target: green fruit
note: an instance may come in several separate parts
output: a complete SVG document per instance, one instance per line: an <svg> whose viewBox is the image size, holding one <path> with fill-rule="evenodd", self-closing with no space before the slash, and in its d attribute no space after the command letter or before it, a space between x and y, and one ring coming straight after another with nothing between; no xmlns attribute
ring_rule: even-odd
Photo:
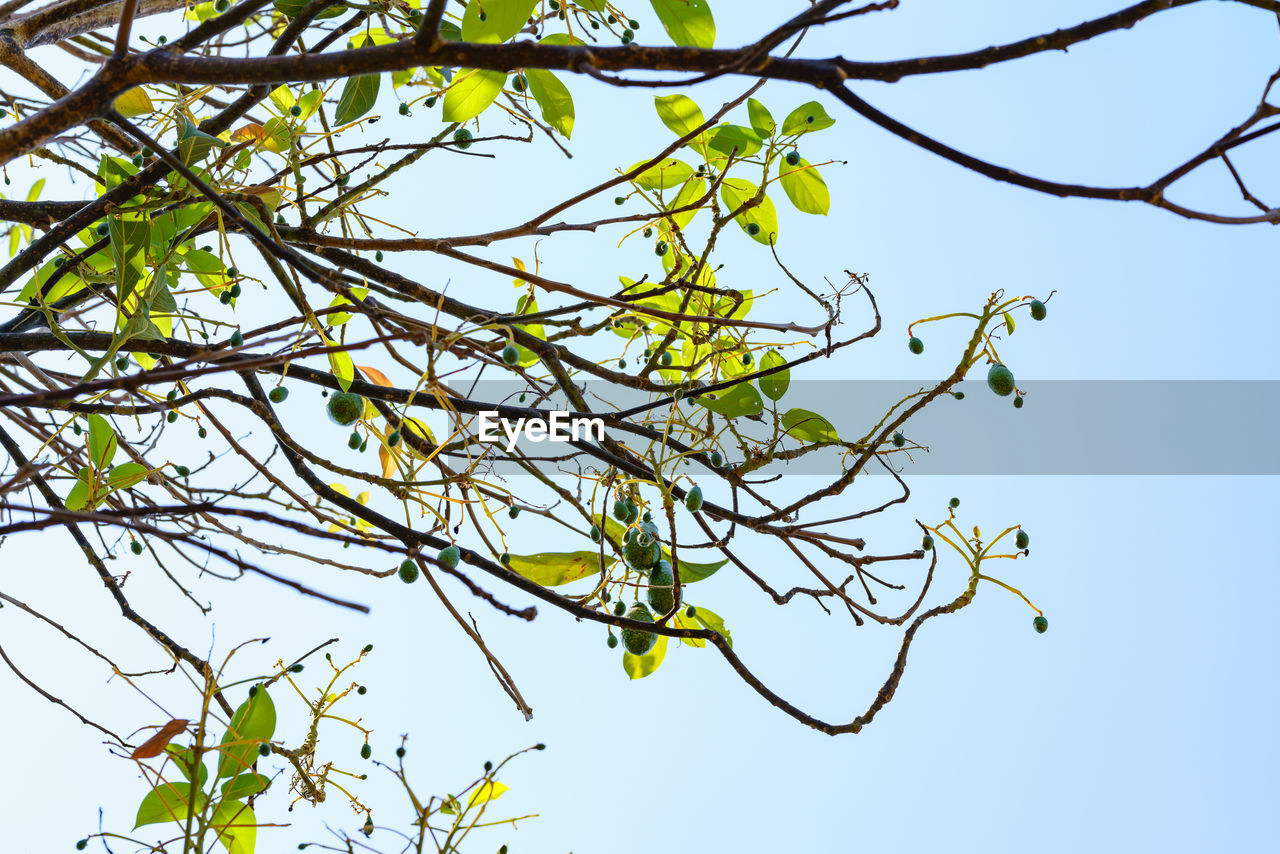
<svg viewBox="0 0 1280 854"><path fill-rule="evenodd" d="M620 600L614 605L613 613L617 616L623 616L626 611L626 606L624 602Z"/></svg>
<svg viewBox="0 0 1280 854"><path fill-rule="evenodd" d="M394 430L388 434L387 441L387 446L393 448L399 444L401 437L399 430Z"/></svg>
<svg viewBox="0 0 1280 854"><path fill-rule="evenodd" d="M1036 616L1033 621L1033 626L1036 632L1042 634L1046 632L1048 627L1048 620L1043 616Z"/></svg>
<svg viewBox="0 0 1280 854"><path fill-rule="evenodd" d="M703 504L703 496L700 487L695 485L686 493L685 502L686 508L691 512L698 512Z"/></svg>
<svg viewBox="0 0 1280 854"><path fill-rule="evenodd" d="M751 365L753 361L753 355L749 352L745 352L741 358L742 364L747 366Z"/></svg>
<svg viewBox="0 0 1280 854"><path fill-rule="evenodd" d="M514 505L508 509L508 514L509 518L514 519L519 515L520 511L519 507Z"/></svg>
<svg viewBox="0 0 1280 854"><path fill-rule="evenodd" d="M633 523L639 516L639 511L637 506L628 498L625 503L627 512L627 516L626 523Z"/></svg>
<svg viewBox="0 0 1280 854"><path fill-rule="evenodd" d="M136 555L142 554L143 550L143 546L141 542L135 540L130 543L130 548L132 552Z"/></svg>
<svg viewBox="0 0 1280 854"><path fill-rule="evenodd" d="M664 256L668 250L668 244L664 241L659 240L655 246L655 253L659 256Z"/></svg>
<svg viewBox="0 0 1280 854"><path fill-rule="evenodd" d="M1015 386L1013 374L1008 368L997 363L992 365L988 373L987 384L994 393L1000 396L1007 396L1013 393Z"/></svg>
<svg viewBox="0 0 1280 854"><path fill-rule="evenodd" d="M208 434L206 428L200 427L197 432L199 438L203 439L207 438Z"/></svg>
<svg viewBox="0 0 1280 854"><path fill-rule="evenodd" d="M232 298L237 298L241 295L242 291L241 285L237 283L232 285L228 290Z"/></svg>
<svg viewBox="0 0 1280 854"><path fill-rule="evenodd" d="M289 394L288 389L282 386L277 386L270 391L268 395L270 401L277 404L284 402L287 398Z"/></svg>
<svg viewBox="0 0 1280 854"><path fill-rule="evenodd" d="M1029 545L1029 537L1023 530L1019 529L1015 535L1015 544L1018 549L1026 549Z"/></svg>
<svg viewBox="0 0 1280 854"><path fill-rule="evenodd" d="M613 634L609 634L607 640L607 644L610 649L616 648L618 644L618 640Z"/></svg>
<svg viewBox="0 0 1280 854"><path fill-rule="evenodd" d="M753 236L758 235L760 231L760 226L756 223L753 222L748 224L746 228L747 233Z"/></svg>
<svg viewBox="0 0 1280 854"><path fill-rule="evenodd" d="M905 437L899 432L895 432L892 436L891 442L895 447L900 448L905 445Z"/></svg>
<svg viewBox="0 0 1280 854"><path fill-rule="evenodd" d="M398 108L399 114L408 116L409 112L409 104L401 102Z"/></svg>
<svg viewBox="0 0 1280 854"><path fill-rule="evenodd" d="M456 568L460 560L460 550L455 546L448 546L440 551L437 556L437 561L442 564L450 568Z"/></svg>
<svg viewBox="0 0 1280 854"><path fill-rule="evenodd" d="M384 253L380 250L375 251L375 260L380 263L384 261Z"/></svg>
<svg viewBox="0 0 1280 854"><path fill-rule="evenodd" d="M650 571L648 582L649 586L647 596L649 603L657 614L665 614L671 611L675 605L674 577L670 562L664 560L659 560Z"/></svg>
<svg viewBox="0 0 1280 854"><path fill-rule="evenodd" d="M643 236L646 238L651 238L653 234L653 229L650 227L646 227L643 232Z"/></svg>
<svg viewBox="0 0 1280 854"><path fill-rule="evenodd" d="M452 135L459 149L464 149L470 148L472 136L471 132L465 128L460 128Z"/></svg>
<svg viewBox="0 0 1280 854"><path fill-rule="evenodd" d="M78 850L83 850L87 847L88 839L82 839L76 842L75 848Z"/></svg>
<svg viewBox="0 0 1280 854"><path fill-rule="evenodd" d="M175 400L178 396L178 392L176 389L172 389L166 393L166 400L171 401Z"/></svg>
<svg viewBox="0 0 1280 854"><path fill-rule="evenodd" d="M357 422L363 413L365 401L362 396L349 392L337 392L330 397L327 404L327 411L332 421L342 426L349 426Z"/></svg>
<svg viewBox="0 0 1280 854"><path fill-rule="evenodd" d="M953 397L958 401L963 400L965 396L965 392L958 392L953 392Z"/></svg>
<svg viewBox="0 0 1280 854"><path fill-rule="evenodd" d="M347 173L342 173L336 177L335 181L338 186L346 186L349 182L350 177Z"/></svg>
<svg viewBox="0 0 1280 854"><path fill-rule="evenodd" d="M504 566L509 564L511 558L509 553L503 552L499 557L499 562Z"/></svg>
<svg viewBox="0 0 1280 854"><path fill-rule="evenodd" d="M785 162L790 166L797 166L801 160L800 156L796 150L792 150L785 155Z"/></svg>
<svg viewBox="0 0 1280 854"><path fill-rule="evenodd" d="M419 575L419 569L416 563L410 559L405 559L399 567L398 573L401 580L406 584L415 582Z"/></svg>
<svg viewBox="0 0 1280 854"><path fill-rule="evenodd" d="M687 608L686 613L686 617L691 618L691 619L696 617L696 608L692 605Z"/></svg>
<svg viewBox="0 0 1280 854"><path fill-rule="evenodd" d="M1024 405L1024 398L1020 395L1014 398L1013 404L1014 408L1022 408Z"/></svg>
<svg viewBox="0 0 1280 854"><path fill-rule="evenodd" d="M177 411L171 411L167 414L166 419L168 423L176 423L179 417Z"/></svg>
<svg viewBox="0 0 1280 854"><path fill-rule="evenodd" d="M518 93L524 93L526 86L523 75L518 74L513 76L511 86Z"/></svg>
<svg viewBox="0 0 1280 854"><path fill-rule="evenodd" d="M922 549L926 551L931 550L935 544L931 535L924 535L922 542Z"/></svg>
<svg viewBox="0 0 1280 854"><path fill-rule="evenodd" d="M661 556L660 546L654 538L646 533L640 533L631 541L624 544L623 549L623 556L628 565L635 569L646 570L655 564Z"/></svg>
<svg viewBox="0 0 1280 854"><path fill-rule="evenodd" d="M501 352L501 357L504 363L508 365L515 365L519 360L519 353L515 346L508 344Z"/></svg>
<svg viewBox="0 0 1280 854"><path fill-rule="evenodd" d="M437 96L430 96L425 99L424 103L427 108L431 108L434 107L438 99Z"/></svg>
<svg viewBox="0 0 1280 854"><path fill-rule="evenodd" d="M908 343L909 352L918 355L924 352L924 345L920 338L915 337L911 337Z"/></svg>
<svg viewBox="0 0 1280 854"><path fill-rule="evenodd" d="M672 365L673 361L673 355L668 351L664 351L660 358L660 364L664 367L668 367Z"/></svg>
<svg viewBox="0 0 1280 854"><path fill-rule="evenodd" d="M233 278L238 278L239 274L238 268L234 266L227 268L227 273L228 277Z"/></svg>
<svg viewBox="0 0 1280 854"><path fill-rule="evenodd" d="M396 755L398 758L402 758L406 755L406 751L404 747L398 747L396 750Z"/></svg>
<svg viewBox="0 0 1280 854"><path fill-rule="evenodd" d="M226 12L230 6L229 0L215 0L214 6L215 12L221 13Z"/></svg>
<svg viewBox="0 0 1280 854"><path fill-rule="evenodd" d="M626 198L622 196L619 196L614 199L615 206L616 205L622 206L626 202Z"/></svg>
<svg viewBox="0 0 1280 854"><path fill-rule="evenodd" d="M229 345L233 347L239 347L243 345L244 341L242 333L238 329L232 333L229 339Z"/></svg>
<svg viewBox="0 0 1280 854"><path fill-rule="evenodd" d="M366 760L370 758L372 752L371 747L367 742L360 749L360 757Z"/></svg>
<svg viewBox="0 0 1280 854"><path fill-rule="evenodd" d="M657 636L650 632L634 629L625 628L621 630L622 642L625 648L634 655L641 656L649 652L656 643ZM642 603L637 602L631 608L626 615L628 619L640 622L653 623L654 619L648 608Z"/></svg>
<svg viewBox="0 0 1280 854"><path fill-rule="evenodd" d="M128 357L118 357L115 362L117 369L122 371L128 369L130 363Z"/></svg>
<svg viewBox="0 0 1280 854"><path fill-rule="evenodd" d="M620 500L615 500L612 511L612 515L619 521L626 521L628 514L625 501L618 499Z"/></svg>
<svg viewBox="0 0 1280 854"><path fill-rule="evenodd" d="M617 365L619 369L625 369L627 365L626 359L619 359Z"/></svg>
<svg viewBox="0 0 1280 854"><path fill-rule="evenodd" d="M358 432L353 431L349 436L348 443L349 448L353 450L359 450L361 443L361 438Z"/></svg>
<svg viewBox="0 0 1280 854"><path fill-rule="evenodd" d="M139 154L134 156L131 160L134 166L138 167L142 166L144 162L144 158Z"/></svg>
<svg viewBox="0 0 1280 854"><path fill-rule="evenodd" d="M96 233L100 236L108 236L109 232L109 225L105 222L99 224L96 228Z"/></svg>
<svg viewBox="0 0 1280 854"><path fill-rule="evenodd" d="M958 497L954 497L949 500L949 508L956 509L960 504L960 500Z"/></svg>
<svg viewBox="0 0 1280 854"><path fill-rule="evenodd" d="M590 538L593 542L598 543L601 541L601 531L597 526L593 525L590 530L589 534Z"/></svg>
<svg viewBox="0 0 1280 854"><path fill-rule="evenodd" d="M362 696L367 693L367 687L362 685L357 687L357 694Z"/></svg>
<svg viewBox="0 0 1280 854"><path fill-rule="evenodd" d="M225 305L230 304L232 297L228 288L222 292L219 296L219 302Z"/></svg>
<svg viewBox="0 0 1280 854"><path fill-rule="evenodd" d="M290 114L295 117L299 117L302 113L302 109L299 105L295 104L290 109Z"/></svg>
<svg viewBox="0 0 1280 854"><path fill-rule="evenodd" d="M709 462L712 468L720 468L723 464L723 458L719 451L712 451L709 456Z"/></svg>
<svg viewBox="0 0 1280 854"><path fill-rule="evenodd" d="M1037 299L1031 302L1030 307L1030 313L1033 319L1039 321L1044 320L1047 314L1047 309L1044 303Z"/></svg>
<svg viewBox="0 0 1280 854"><path fill-rule="evenodd" d="M264 743L259 745L259 754L262 756L266 756L270 755L271 751L270 745Z"/></svg>
<svg viewBox="0 0 1280 854"><path fill-rule="evenodd" d="M634 32L629 29L624 29L620 42L624 45L629 45L634 39Z"/></svg>

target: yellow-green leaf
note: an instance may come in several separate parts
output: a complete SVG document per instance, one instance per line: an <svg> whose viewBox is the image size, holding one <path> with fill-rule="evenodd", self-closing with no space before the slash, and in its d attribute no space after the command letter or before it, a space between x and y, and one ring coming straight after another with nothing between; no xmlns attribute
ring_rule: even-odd
<svg viewBox="0 0 1280 854"><path fill-rule="evenodd" d="M783 414L781 419L784 428L791 437L810 443L835 442L839 440L836 430L825 418L809 410L794 408Z"/></svg>
<svg viewBox="0 0 1280 854"><path fill-rule="evenodd" d="M486 781L473 791L468 801L468 809L497 799L510 789L507 785L497 781Z"/></svg>
<svg viewBox="0 0 1280 854"><path fill-rule="evenodd" d="M114 104L116 110L127 119L152 112L156 109L145 89L139 86L133 88L116 98Z"/></svg>
<svg viewBox="0 0 1280 854"><path fill-rule="evenodd" d="M651 0L651 4L668 34L676 45L703 48L710 48L714 46L716 31L714 18L706 0Z"/></svg>
<svg viewBox="0 0 1280 854"><path fill-rule="evenodd" d="M468 42L497 44L507 41L523 29L540 0L469 0L461 25L462 40Z"/></svg>
<svg viewBox="0 0 1280 854"><path fill-rule="evenodd" d="M575 109L571 94L565 85L550 71L543 69L527 69L525 73L530 91L540 108L544 121L569 139L575 123Z"/></svg>
<svg viewBox="0 0 1280 854"><path fill-rule="evenodd" d="M801 157L795 167L788 165L785 160L780 161L779 172L780 182L787 196L794 206L801 212L818 215L828 214L831 200L828 188L818 171Z"/></svg>
<svg viewBox="0 0 1280 854"><path fill-rule="evenodd" d="M335 122L340 125L345 125L358 119L370 111L375 104L380 86L380 74L365 74L348 78L341 94L334 118Z"/></svg>
<svg viewBox="0 0 1280 854"><path fill-rule="evenodd" d="M596 551L579 551L570 553L539 553L525 556L519 555L510 555L507 566L524 577L544 587L560 586L600 572L599 555Z"/></svg>
<svg viewBox="0 0 1280 854"><path fill-rule="evenodd" d="M636 176L632 181L642 187L650 189L666 189L684 184L690 179L694 171L692 167L682 161L672 158L668 158L653 166ZM646 161L642 161L635 164L626 171L631 172L643 165Z"/></svg>
<svg viewBox="0 0 1280 854"><path fill-rule="evenodd" d="M223 799L216 807L210 820L211 825L218 834L218 840L227 850L229 854L253 854L256 840L256 819L253 809L241 801Z"/></svg>
<svg viewBox="0 0 1280 854"><path fill-rule="evenodd" d="M664 635L658 635L654 645L644 656L637 656L628 651L624 651L623 660L623 666L625 671L632 680L643 678L653 673L663 663L668 645L668 637Z"/></svg>
<svg viewBox="0 0 1280 854"><path fill-rule="evenodd" d="M762 196L758 203L736 215L734 219L748 235L758 242L767 245L777 242L778 224L776 210L771 200L766 196ZM725 178L721 185L721 198L728 211L733 212L755 197L758 191L756 185L743 179Z"/></svg>
<svg viewBox="0 0 1280 854"><path fill-rule="evenodd" d="M821 130L834 125L835 120L828 115L822 105L815 100L804 104L792 111L784 121L782 129L783 135L796 135Z"/></svg>
<svg viewBox="0 0 1280 854"><path fill-rule="evenodd" d="M502 71L467 69L463 69L456 74L451 86L445 95L443 105L443 117L445 121L459 123L467 121L477 116L490 106L501 91L507 77Z"/></svg>

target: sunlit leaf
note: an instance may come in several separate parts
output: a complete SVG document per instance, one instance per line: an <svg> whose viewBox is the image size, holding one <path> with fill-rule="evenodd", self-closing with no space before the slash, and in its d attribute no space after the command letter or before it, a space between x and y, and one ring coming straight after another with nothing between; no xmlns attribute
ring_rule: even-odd
<svg viewBox="0 0 1280 854"><path fill-rule="evenodd" d="M761 102L753 98L748 98L748 113L752 128L762 137L770 137L776 129L776 124L769 111Z"/></svg>
<svg viewBox="0 0 1280 854"><path fill-rule="evenodd" d="M246 804L237 800L221 800L214 810L209 822L218 834L218 840L227 850L229 854L253 854L256 840L256 818L253 810Z"/></svg>
<svg viewBox="0 0 1280 854"><path fill-rule="evenodd" d="M276 713L273 702L265 687L258 685L250 697L236 709L221 742L217 776L221 778L235 775L250 767L257 757L259 743L270 740L274 732L276 723Z"/></svg>
<svg viewBox="0 0 1280 854"><path fill-rule="evenodd" d="M695 607L695 617L705 628L713 630L722 636L732 649L733 644L732 637L723 620L719 615L709 609L699 606Z"/></svg>
<svg viewBox="0 0 1280 854"><path fill-rule="evenodd" d="M465 69L456 74L450 87L444 96L443 109L443 117L446 122L462 123L479 115L493 102L501 91L507 77L502 71Z"/></svg>
<svg viewBox="0 0 1280 854"><path fill-rule="evenodd" d="M544 121L563 135L566 139L571 137L575 119L575 109L572 97L567 87L550 71L543 69L527 69L525 73L528 83L530 92L539 106Z"/></svg>
<svg viewBox="0 0 1280 854"><path fill-rule="evenodd" d="M784 428L791 437L810 443L837 442L839 438L834 427L824 417L808 410L795 408L783 413L781 420Z"/></svg>
<svg viewBox="0 0 1280 854"><path fill-rule="evenodd" d="M694 403L728 418L760 414L765 408L759 392L749 383L739 383L724 390L701 394L695 399Z"/></svg>
<svg viewBox="0 0 1280 854"><path fill-rule="evenodd" d="M105 418L99 414L93 413L88 416L87 446L89 451L90 461L94 469L100 471L104 470L111 464L117 449L117 438L115 432Z"/></svg>
<svg viewBox="0 0 1280 854"><path fill-rule="evenodd" d="M758 242L768 245L776 242L778 231L778 221L775 207L768 196L762 196L758 203L736 215L734 219L748 235ZM731 212L737 210L757 195L758 189L754 184L743 179L727 178L721 182L721 198L726 208Z"/></svg>
<svg viewBox="0 0 1280 854"><path fill-rule="evenodd" d="M594 551L579 551L570 553L559 553L547 552L530 555L510 555L507 566L522 576L544 587L560 586L600 572L600 555Z"/></svg>
<svg viewBox="0 0 1280 854"><path fill-rule="evenodd" d="M681 185L687 182L693 174L693 168L682 161L672 158L668 158L644 171L632 179L635 184L650 189L665 189ZM626 171L630 172L643 165L644 160L635 164Z"/></svg>
<svg viewBox="0 0 1280 854"><path fill-rule="evenodd" d="M779 161L779 175L780 183L790 201L801 212L818 215L828 214L831 202L829 190L817 169L800 157L796 166L790 166L783 160Z"/></svg>
<svg viewBox="0 0 1280 854"><path fill-rule="evenodd" d="M138 86L129 90L115 99L114 106L119 113L126 118L131 118L155 111L155 107L144 88Z"/></svg>
<svg viewBox="0 0 1280 854"><path fill-rule="evenodd" d="M380 86L380 74L366 74L349 77L344 85L334 116L334 121L339 125L344 125L357 120L370 111L375 104Z"/></svg>
<svg viewBox="0 0 1280 854"><path fill-rule="evenodd" d="M508 791L509 787L498 781L486 781L474 790L468 799L468 809L495 800Z"/></svg>
<svg viewBox="0 0 1280 854"><path fill-rule="evenodd" d="M676 45L703 48L710 48L714 46L716 34L714 18L706 0L651 0L651 4L668 34Z"/></svg>
<svg viewBox="0 0 1280 854"><path fill-rule="evenodd" d="M804 104L792 111L784 121L781 133L785 136L801 134L821 130L832 126L836 122L826 112L823 106L818 101L812 101Z"/></svg>
<svg viewBox="0 0 1280 854"><path fill-rule="evenodd" d="M173 821L185 821L190 811L200 812L203 808L206 798L202 791L197 790L193 793L190 783L162 782L144 797L137 814L134 828L152 824Z"/></svg>
<svg viewBox="0 0 1280 854"><path fill-rule="evenodd" d="M655 97L655 105L658 115L665 125L679 137L683 137L691 133L705 122L702 112L696 103L686 96L678 94Z"/></svg>
<svg viewBox="0 0 1280 854"><path fill-rule="evenodd" d="M469 42L497 44L507 41L523 29L540 0L469 0L461 25L461 36L463 41Z"/></svg>
<svg viewBox="0 0 1280 854"><path fill-rule="evenodd" d="M789 388L790 371L787 369L759 378L758 383L764 395L774 402L781 399ZM786 364L786 360L775 350L769 350L760 360L760 371L777 368Z"/></svg>
<svg viewBox="0 0 1280 854"><path fill-rule="evenodd" d="M643 678L653 673L663 663L668 645L668 636L658 634L655 644L648 652L641 656L637 656L628 651L624 651L623 658L623 664L624 670L632 680Z"/></svg>

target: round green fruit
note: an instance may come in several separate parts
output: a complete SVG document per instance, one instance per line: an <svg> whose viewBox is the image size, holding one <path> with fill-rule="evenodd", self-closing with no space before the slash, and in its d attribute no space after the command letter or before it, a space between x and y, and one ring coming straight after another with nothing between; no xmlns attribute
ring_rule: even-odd
<svg viewBox="0 0 1280 854"><path fill-rule="evenodd" d="M229 343L231 347L239 347L243 345L244 341L242 333L238 329L233 332L229 338Z"/></svg>
<svg viewBox="0 0 1280 854"><path fill-rule="evenodd" d="M363 413L365 401L362 396L349 392L337 392L330 397L327 404L327 411L330 418L333 422L342 426L349 426L357 422Z"/></svg>
<svg viewBox="0 0 1280 854"><path fill-rule="evenodd" d="M759 224L753 222L748 224L746 228L747 233L752 236L757 236L760 232L760 228Z"/></svg>
<svg viewBox="0 0 1280 854"><path fill-rule="evenodd" d="M348 444L349 448L353 450L359 450L361 443L361 437L359 433L354 431L349 435Z"/></svg>
<svg viewBox="0 0 1280 854"><path fill-rule="evenodd" d="M272 389L268 395L270 401L277 404L284 402L287 398L289 393L288 389L282 386L279 386Z"/></svg>
<svg viewBox="0 0 1280 854"><path fill-rule="evenodd" d="M892 436L891 440L894 447L900 448L905 445L905 437L899 432L895 432Z"/></svg>
<svg viewBox="0 0 1280 854"><path fill-rule="evenodd" d="M1014 408L1022 408L1024 405L1024 398L1020 395L1014 399L1013 404Z"/></svg>
<svg viewBox="0 0 1280 854"><path fill-rule="evenodd" d="M300 117L302 113L302 108L296 104L290 107L290 115L294 117Z"/></svg>
<svg viewBox="0 0 1280 854"><path fill-rule="evenodd" d="M956 509L960 504L960 499L957 497L952 497L949 502L949 508Z"/></svg>
<svg viewBox="0 0 1280 854"><path fill-rule="evenodd" d="M786 164L793 167L799 165L801 157L796 150L792 150L785 155L785 160Z"/></svg>
<svg viewBox="0 0 1280 854"><path fill-rule="evenodd" d="M661 556L660 546L654 538L646 533L641 533L630 542L623 544L623 556L628 565L635 569L644 570L654 565Z"/></svg>
<svg viewBox="0 0 1280 854"><path fill-rule="evenodd" d="M453 138L458 148L464 150L470 147L472 136L471 132L465 128L460 128L453 133Z"/></svg>
<svg viewBox="0 0 1280 854"><path fill-rule="evenodd" d="M623 616L626 611L626 606L623 601L619 600L615 605L613 611L616 616Z"/></svg>
<svg viewBox="0 0 1280 854"><path fill-rule="evenodd" d="M519 507L514 505L509 508L508 513L509 518L514 519L519 515L520 511Z"/></svg>
<svg viewBox="0 0 1280 854"><path fill-rule="evenodd" d="M508 365L515 365L519 360L519 353L515 346L509 344L502 349L501 357L504 363Z"/></svg>
<svg viewBox="0 0 1280 854"><path fill-rule="evenodd" d="M924 352L924 346L922 340L916 337L910 337L908 344L909 352L918 355Z"/></svg>
<svg viewBox="0 0 1280 854"><path fill-rule="evenodd" d="M922 542L922 549L926 551L931 550L935 544L931 535L924 535Z"/></svg>
<svg viewBox="0 0 1280 854"><path fill-rule="evenodd" d="M719 451L712 451L709 456L709 462L712 468L720 468L723 464L723 458Z"/></svg>
<svg viewBox="0 0 1280 854"><path fill-rule="evenodd" d="M661 356L660 363L663 367L670 367L673 362L673 355L668 351L664 351Z"/></svg>
<svg viewBox="0 0 1280 854"><path fill-rule="evenodd" d="M1023 530L1019 529L1015 535L1015 544L1018 549L1026 549L1029 545L1029 537Z"/></svg>
<svg viewBox="0 0 1280 854"><path fill-rule="evenodd" d="M607 646L611 649L616 648L618 644L617 637L612 634L609 634L607 640Z"/></svg>
<svg viewBox="0 0 1280 854"><path fill-rule="evenodd" d="M622 642L627 651L634 655L641 656L649 652L656 643L657 636L651 632L635 629L625 628L621 630ZM654 619L648 608L642 603L637 602L631 608L626 615L628 619L640 622L653 623Z"/></svg>
<svg viewBox="0 0 1280 854"><path fill-rule="evenodd" d="M1046 632L1048 627L1048 620L1043 616L1037 616L1033 621L1033 626L1036 632L1042 634Z"/></svg>
<svg viewBox="0 0 1280 854"><path fill-rule="evenodd" d="M398 110L399 114L407 116L410 110L408 104L403 102L399 104Z"/></svg>
<svg viewBox="0 0 1280 854"><path fill-rule="evenodd" d="M130 548L134 555L141 555L143 551L143 546L141 542L135 540L130 543Z"/></svg>
<svg viewBox="0 0 1280 854"><path fill-rule="evenodd" d="M703 502L703 495L700 487L695 485L687 493L685 499L686 508L691 512L697 512L701 509Z"/></svg>
<svg viewBox="0 0 1280 854"><path fill-rule="evenodd" d="M456 568L460 560L460 550L455 546L448 546L440 551L437 556L438 562L450 568Z"/></svg>
<svg viewBox="0 0 1280 854"><path fill-rule="evenodd" d="M676 603L674 587L674 577L670 562L663 560L659 560L650 571L648 582L649 586L647 596L650 605L656 614L665 614L672 610Z"/></svg>
<svg viewBox="0 0 1280 854"><path fill-rule="evenodd" d="M1039 321L1043 320L1047 315L1047 309L1044 303L1038 299L1032 301L1030 305L1030 312L1033 319Z"/></svg>
<svg viewBox="0 0 1280 854"><path fill-rule="evenodd" d="M624 500L619 499L614 502L612 513L615 519L619 521L626 521L629 514L626 503Z"/></svg>
<svg viewBox="0 0 1280 854"><path fill-rule="evenodd" d="M1012 372L1002 364L997 363L992 365L988 373L987 384L994 393L1000 396L1008 396L1013 393L1015 386L1014 378Z"/></svg>
<svg viewBox="0 0 1280 854"><path fill-rule="evenodd" d="M596 543L600 543L602 536L599 527L593 525L590 530L589 535L591 540Z"/></svg>
<svg viewBox="0 0 1280 854"><path fill-rule="evenodd" d="M366 760L370 758L372 753L371 747L367 742L360 749L360 757Z"/></svg>
<svg viewBox="0 0 1280 854"><path fill-rule="evenodd" d="M406 559L401 564L398 571L398 575L403 582L407 584L415 582L419 576L419 569L416 563L410 559Z"/></svg>

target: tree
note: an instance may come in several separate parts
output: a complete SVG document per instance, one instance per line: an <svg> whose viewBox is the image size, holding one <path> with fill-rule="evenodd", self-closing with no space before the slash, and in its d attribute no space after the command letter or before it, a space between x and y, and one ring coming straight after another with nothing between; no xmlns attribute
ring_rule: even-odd
<svg viewBox="0 0 1280 854"><path fill-rule="evenodd" d="M907 329L906 355L922 352L927 322L967 322L974 330L953 371L847 436L820 413L784 404L792 375L818 359L841 359L882 329L867 275L848 270L836 287L801 280L784 265L788 219L826 214L831 200L821 173L847 152L825 150L821 131L849 115L827 111L832 102L910 143L993 179L1056 196L1140 202L1192 219L1239 225L1280 222L1280 212L1252 194L1231 153L1279 128L1268 79L1256 109L1209 146L1145 185L1081 186L1023 174L960 151L904 125L854 93L856 82L984 68L1121 30L1186 2L1143 2L1094 21L970 53L882 62L800 57L805 33L897 7L819 1L737 49L716 48L714 14L703 0L654 0L640 33L625 4L528 0L359 5L333 0L184 4L66 0L29 12L21 2L4 5L0 62L45 98L0 93L14 120L0 128L4 161L69 169L66 199L45 199L40 177L21 201L0 200L11 243L0 286L16 308L0 328L6 367L0 395L0 443L7 453L3 536L72 536L121 612L199 682L202 711L189 742L167 746L189 722L144 745L74 712L139 761L168 755L187 781L154 777L149 817L186 819L183 839L217 837L232 850L253 848L251 799L265 783L248 767L261 746L295 766L294 792L315 802L331 775L314 754L318 722L352 691L342 664L309 710L316 725L289 745L275 738L271 691L323 645L268 674L238 675L194 652L182 629L136 609L107 560L127 550L167 574L180 596L193 570L260 574L337 608L368 608L325 591L327 573L357 573L384 584L424 583L446 604L445 576L501 614L533 622L538 609L508 603L509 593L607 628L632 679L652 675L672 641L717 651L752 690L801 723L830 734L860 732L894 695L919 626L969 605L983 580L1007 588L985 561L1026 557L1030 539L1017 525L962 532L955 499L940 520L920 523L920 541L869 546L859 525L910 497L899 468L913 448L908 420L927 405L948 405L974 368L1017 407L1023 399L997 348L1023 318L1044 319L1049 295L994 295L982 306L925 318ZM656 118L672 132L670 145L611 175L592 176L523 222L490 205L483 232L421 236L379 218L379 196L404 197L457 157L505 156L509 143L569 146L577 86L654 87ZM853 620L904 627L901 649L867 706L830 723L767 687L733 649L729 628L693 586L720 570L735 572L779 606L803 599ZM648 268L619 259L619 286L559 279L502 249L529 238L566 242L585 235L652 246ZM1196 210L1168 197L1179 180L1218 160L1256 214ZM518 286L515 306L475 301L396 261L425 255ZM836 473L822 487L794 497L769 479L772 472L807 459L825 459ZM849 511L847 488L877 466L901 487L896 498ZM969 583L926 609L942 544L970 568ZM521 713L532 713L516 682L471 622L448 606ZM564 548L527 554L508 532L518 515L537 516ZM72 90L31 52L55 44L94 73ZM449 796L423 808L424 815L464 815L500 794L488 768L465 806ZM724 76L742 80L741 93L711 112L694 101L698 84ZM718 280L723 253L750 253L766 286ZM759 90L770 79L811 85L815 101L779 105ZM783 572L752 560L759 537L782 543L796 561ZM538 443L559 412L587 423L561 443ZM276 554L321 568L302 579L266 566ZM201 754L213 754L215 792L200 796ZM637 45L658 21L675 46ZM60 627L58 618L0 593L7 604ZM919 568L902 584L874 564ZM1240 0L1263 14L1280 12L1271 0ZM343 431L312 429L322 409ZM402 141L374 139L398 120ZM157 36L135 35L153 17Z"/></svg>

